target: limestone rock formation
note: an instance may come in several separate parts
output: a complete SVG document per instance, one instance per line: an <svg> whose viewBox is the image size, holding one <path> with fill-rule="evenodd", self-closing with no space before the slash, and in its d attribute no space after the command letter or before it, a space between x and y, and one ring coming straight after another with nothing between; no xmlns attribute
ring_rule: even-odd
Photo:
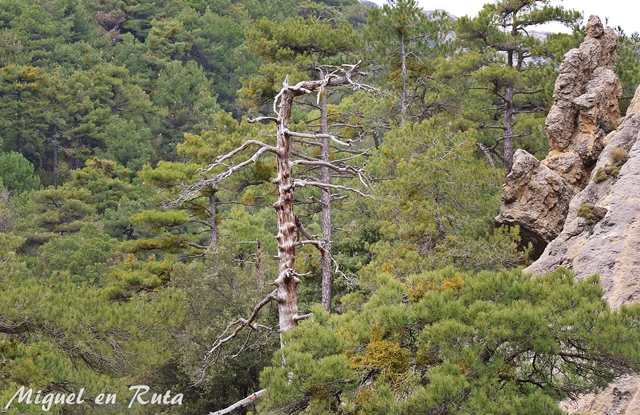
<svg viewBox="0 0 640 415"><path fill-rule="evenodd" d="M618 102L622 94L622 87L614 71L617 36L613 30L604 27L598 17L592 15L588 21L586 38L578 48L570 50L564 57L554 89L554 103L545 121L545 131L549 139L550 153L541 163L524 150L517 151L514 157L512 170L507 177L504 189L503 205L496 221L501 224L520 224L524 241L531 242L539 251L559 234L565 220L572 197L586 185L593 166L602 150L606 134L617 126L620 115Z"/></svg>
<svg viewBox="0 0 640 415"><path fill-rule="evenodd" d="M526 270L537 274L553 270L559 266L569 266L581 277L599 273L607 301L615 307L626 303L640 301L640 113L629 112L618 128L607 137L607 143L593 171L588 185L571 200L563 230L546 248L542 256Z"/></svg>
<svg viewBox="0 0 640 415"><path fill-rule="evenodd" d="M572 186L559 174L538 160L534 156L523 150L517 150L515 154L512 169L507 179L507 183L504 187L503 200L504 206L497 220L502 224L519 225L523 240L534 242L534 248L540 249L536 256L541 253L539 240L543 241L542 247L555 238L562 227L566 217L570 200L575 193Z"/></svg>
<svg viewBox="0 0 640 415"><path fill-rule="evenodd" d="M599 274L605 298L612 307L640 302L640 86L624 117L620 122L618 100L621 95L620 83L611 69L615 60L615 34L602 26L598 18L592 16L589 20L586 38L580 47L567 53L555 84L554 103L546 119L545 128L550 144L550 154L541 162L524 151L518 151L514 158L514 166L507 178L504 188L504 204L496 221L507 224L520 224L524 237L545 248L540 257L524 271L534 274L542 274L563 266L572 269L578 278ZM640 375L630 374L619 379L602 392L563 402L561 406L570 413L584 415L640 415Z"/></svg>
<svg viewBox="0 0 640 415"><path fill-rule="evenodd" d="M603 391L597 394L591 394L584 396L577 400L573 401L568 400L561 403L561 408L570 414L581 415L635 415L640 414L640 378L636 376L626 375L610 385Z"/></svg>
<svg viewBox="0 0 640 415"><path fill-rule="evenodd" d="M546 248L540 258L524 271L541 274L563 266L573 269L579 279L598 273L607 303L614 307L640 301L640 86L618 129L606 137L605 146L585 188L571 200L563 230ZM627 375L607 387L603 392L582 397L575 401L564 401L561 406L570 413L584 415L640 415L640 375Z"/></svg>

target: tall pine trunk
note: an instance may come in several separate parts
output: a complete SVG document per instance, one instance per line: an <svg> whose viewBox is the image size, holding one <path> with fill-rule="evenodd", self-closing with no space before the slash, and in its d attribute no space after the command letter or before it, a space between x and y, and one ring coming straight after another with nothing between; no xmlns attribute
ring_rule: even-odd
<svg viewBox="0 0 640 415"><path fill-rule="evenodd" d="M503 137L503 156L507 172L511 171L513 160L513 131L512 127L513 123L513 85L508 85L505 93L504 100L503 130L504 128ZM513 68L514 64L514 51L507 51L507 64L509 68ZM517 32L512 34L513 36L517 35Z"/></svg>
<svg viewBox="0 0 640 415"><path fill-rule="evenodd" d="M216 189L211 189L208 198L208 207L210 231L210 238L208 248L211 252L216 250L218 245L218 239L217 216L217 202Z"/></svg>
<svg viewBox="0 0 640 415"><path fill-rule="evenodd" d="M401 68L402 87L400 103L401 117L401 121L404 122L406 117L407 110L408 104L407 102L408 98L407 86L408 82L408 71L406 61L406 54L405 37L404 33L401 33L400 38L400 46Z"/></svg>
<svg viewBox="0 0 640 415"><path fill-rule="evenodd" d="M321 189L321 225L324 244L321 259L322 287L322 297L321 302L326 311L331 311L332 289L333 280L332 269L331 252L332 228L331 205L331 194L330 189ZM321 94L320 104L321 108L321 118L320 122L321 134L329 135L328 126L328 94L326 91ZM321 159L326 162L330 162L330 139L326 135L321 142ZM331 176L329 167L323 166L320 170L320 179L322 183L331 184Z"/></svg>
<svg viewBox="0 0 640 415"><path fill-rule="evenodd" d="M513 86L509 85L506 89L504 102L505 106L504 113L504 126L503 155L507 172L510 172L512 167L514 150L513 149L513 132L512 128L513 120Z"/></svg>
<svg viewBox="0 0 640 415"><path fill-rule="evenodd" d="M294 270L297 228L294 212L294 183L290 161L291 141L288 133L288 124L291 113L291 109L295 95L290 89L283 89L279 100L277 118L277 135L276 146L278 199L274 206L277 216L277 224L278 232L276 237L278 245L278 257L279 261L278 276L275 281L280 333L285 332L295 327L298 312L297 291L299 280Z"/></svg>

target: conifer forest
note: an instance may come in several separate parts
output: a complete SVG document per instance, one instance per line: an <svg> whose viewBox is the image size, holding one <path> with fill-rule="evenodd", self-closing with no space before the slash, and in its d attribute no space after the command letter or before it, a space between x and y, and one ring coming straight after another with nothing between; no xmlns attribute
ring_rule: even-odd
<svg viewBox="0 0 640 415"><path fill-rule="evenodd" d="M640 245L640 90L640 35L564 6L561 0L488 0L478 13L462 16L429 8L427 0L0 0L0 410L9 415L261 415L640 415Z"/></svg>

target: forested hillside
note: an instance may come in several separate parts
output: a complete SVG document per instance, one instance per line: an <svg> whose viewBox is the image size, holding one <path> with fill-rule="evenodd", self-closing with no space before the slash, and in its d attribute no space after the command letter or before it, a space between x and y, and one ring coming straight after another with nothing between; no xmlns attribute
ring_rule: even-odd
<svg viewBox="0 0 640 415"><path fill-rule="evenodd" d="M558 401L602 388L617 376L640 368L640 307L610 310L595 277L578 281L564 268L535 279L520 271L541 253L522 236L519 227L496 226L504 179L511 168L515 149L523 149L543 160L549 149L544 129L562 56L585 38L585 16L547 0L501 0L486 5L477 16L461 17L421 9L414 0L391 0L384 6L350 0L0 0L0 406L4 406L22 385L46 392L72 392L85 387L86 405L52 405L49 414L207 414L247 398L234 413L379 415L458 414L561 414ZM640 36L618 30L616 72L622 84L621 111L627 108L640 81ZM130 384L185 395L182 405L137 405L127 408ZM7 414L43 414L41 406L14 402ZM96 406L92 399L105 391L119 394L117 405ZM568 28L564 33L542 33L537 25L557 21Z"/></svg>

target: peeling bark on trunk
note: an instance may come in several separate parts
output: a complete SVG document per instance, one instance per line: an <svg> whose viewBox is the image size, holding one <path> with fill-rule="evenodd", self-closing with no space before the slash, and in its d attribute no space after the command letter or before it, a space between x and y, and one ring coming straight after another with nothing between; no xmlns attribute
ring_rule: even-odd
<svg viewBox="0 0 640 415"><path fill-rule="evenodd" d="M321 190L321 225L323 236L323 248L321 259L322 287L322 295L321 302L326 311L331 311L332 290L333 278L332 273L331 252L332 228L331 205L331 190L326 188ZM328 93L324 92L321 96L320 104L321 110L321 134L329 135L328 126ZM321 146L321 159L329 163L330 151L330 140L327 135L322 139ZM328 166L323 166L320 170L320 179L322 183L331 184L331 175Z"/></svg>
<svg viewBox="0 0 640 415"><path fill-rule="evenodd" d="M292 175L292 163L290 159L292 137L303 135L287 130L295 97L319 91L322 96L325 88L349 85L362 89L364 84L354 84L352 77L357 65L353 65L350 70L344 70L340 75L330 74L319 80L301 82L293 86L289 86L286 79L282 89L276 99L276 112L277 136L275 149L277 161L277 176L275 181L278 187L278 199L274 206L277 216L278 231L277 236L279 265L278 276L274 282L276 286L280 333L285 332L295 327L298 321L306 316L298 316L297 287L300 281L294 269L298 229L296 218L294 212L294 179ZM327 189L327 184L319 182L319 187L323 190ZM299 181L309 184L310 182ZM328 138L327 134L322 136Z"/></svg>
<svg viewBox="0 0 640 415"><path fill-rule="evenodd" d="M276 151L277 155L277 174L276 183L278 187L278 199L274 206L277 216L278 231L277 236L279 265L278 276L275 281L277 292L276 298L278 303L279 327L282 333L295 327L298 312L297 295L297 288L299 281L294 270L297 228L293 207L294 195L294 184L290 160L291 142L287 128L291 113L291 107L295 96L292 90L286 88L282 90L278 106Z"/></svg>

